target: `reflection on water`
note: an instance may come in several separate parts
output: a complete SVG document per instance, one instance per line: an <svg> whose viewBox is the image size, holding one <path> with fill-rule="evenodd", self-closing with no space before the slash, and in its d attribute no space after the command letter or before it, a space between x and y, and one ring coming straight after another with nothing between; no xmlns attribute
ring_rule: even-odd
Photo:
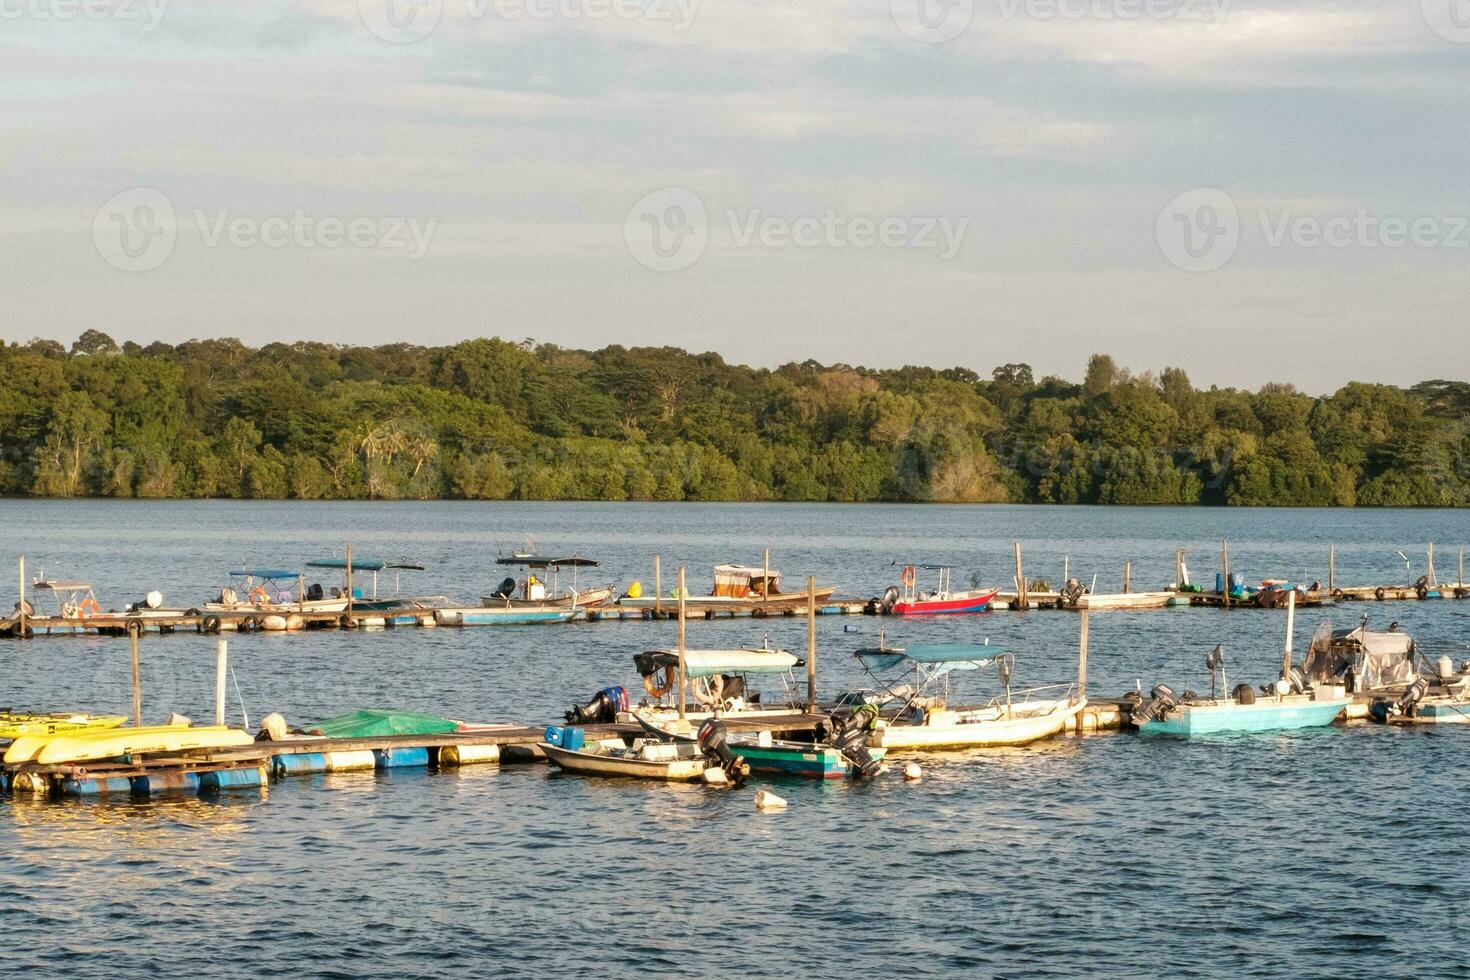
<svg viewBox="0 0 1470 980"><path fill-rule="evenodd" d="M0 804L0 907L5 913L4 974L152 976L694 976L852 977L855 973L1228 976L1461 974L1470 969L1464 776L1470 731L1393 730L1366 725L1272 736L1189 740L1089 734L1027 748L896 755L890 773L871 785L779 781L789 810L757 813L752 791L571 777L535 767L332 774L274 783L269 793L47 804L21 797ZM1470 533L1466 515L1447 512L1304 512L870 507L611 507L604 505L73 503L0 501L0 556L28 550L32 566L92 579L112 603L160 586L170 598L203 597L232 563L293 563L354 543L359 553L422 559L430 590L473 597L491 580L494 545L532 532L546 548L574 548L603 558L609 579L644 578L653 550L700 582L716 561L748 559L769 543L787 576L815 575L861 595L881 593L897 556L951 561L993 583L1006 580L1011 539L1026 541L1028 569L1055 577L1064 559L1105 581L1131 559L1138 585L1164 582L1182 544L1202 575L1221 536L1250 576L1320 577L1327 542L1337 543L1340 579L1402 576L1394 550L1433 540L1450 549ZM479 720L548 720L609 682L632 683L631 654L672 641L669 624L639 622L552 628L231 636L230 653L251 718L280 709L294 725L360 706L393 706ZM1089 692L1100 697L1160 681L1199 684L1204 651L1223 640L1233 681L1266 678L1279 662L1284 617L1275 613L1174 610L1092 616ZM1 703L128 711L126 643L114 639L0 643ZM1076 617L1035 612L888 625L890 641L989 639L1019 654L1018 684L1071 679L1076 667ZM145 714L213 715L213 640L186 634L144 640ZM1470 603L1425 602L1303 612L1298 645L1319 621L1398 620L1427 643L1462 644L1470 635ZM821 687L830 692L862 682L849 652L876 640L876 620L828 618L819 623ZM804 649L801 619L691 623L691 642L704 647L770 642ZM898 771L912 757L925 777L907 784Z"/></svg>

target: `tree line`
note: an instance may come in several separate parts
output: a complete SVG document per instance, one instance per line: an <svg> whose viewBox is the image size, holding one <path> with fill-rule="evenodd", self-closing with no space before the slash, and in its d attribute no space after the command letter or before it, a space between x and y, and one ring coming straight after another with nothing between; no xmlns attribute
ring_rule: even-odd
<svg viewBox="0 0 1470 980"><path fill-rule="evenodd" d="M1320 398L1274 383L1255 391L1194 387L1182 369L1132 374L1105 355L1093 355L1082 382L1035 376L1028 364L1003 364L984 377L965 367L879 370L809 361L768 370L728 364L718 354L614 346L591 352L484 337L437 349L406 344L363 347L304 342L249 348L233 338L119 346L106 334L89 329L69 349L49 339L0 346L0 494L174 498L899 501L1316 506L1461 506L1470 502L1470 383L1434 379L1408 388L1355 382Z"/></svg>

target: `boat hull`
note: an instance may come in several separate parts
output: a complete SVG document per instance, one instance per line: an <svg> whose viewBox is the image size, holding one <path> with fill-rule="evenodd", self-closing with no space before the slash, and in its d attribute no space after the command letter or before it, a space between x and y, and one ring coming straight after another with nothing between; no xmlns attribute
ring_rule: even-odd
<svg viewBox="0 0 1470 980"><path fill-rule="evenodd" d="M731 739L728 743L732 751L743 758L753 773L823 779L840 779L852 777L854 767L839 750L833 747L791 742L774 742L770 745L761 745L754 741L743 739ZM881 760L887 751L881 748L869 750L875 760Z"/></svg>
<svg viewBox="0 0 1470 980"><path fill-rule="evenodd" d="M435 609L433 616L437 625L448 626L527 625L545 623L564 623L584 614L579 608L538 606L526 608L504 607L483 607Z"/></svg>
<svg viewBox="0 0 1470 980"><path fill-rule="evenodd" d="M916 724L890 724L873 732L868 739L870 747L897 750L924 750L1013 746L1027 744L1060 734L1071 720L1087 706L1085 699L1071 701L1058 701L1030 707L1007 717L1001 707L983 712L956 712L958 717L951 722Z"/></svg>
<svg viewBox="0 0 1470 980"><path fill-rule="evenodd" d="M1412 716L1393 719L1405 723L1432 724L1463 724L1470 723L1470 700L1440 700L1421 703L1415 707Z"/></svg>
<svg viewBox="0 0 1470 980"><path fill-rule="evenodd" d="M892 614L903 616L960 614L984 612L997 594L998 589L984 592L967 593L955 598L899 601L892 608Z"/></svg>
<svg viewBox="0 0 1470 980"><path fill-rule="evenodd" d="M650 760L627 755L613 755L585 750L570 750L543 742L540 747L550 762L565 771L582 774L664 781L687 782L701 779L708 764L701 758L683 758L663 760Z"/></svg>
<svg viewBox="0 0 1470 980"><path fill-rule="evenodd" d="M1204 705L1181 705L1171 710L1166 718L1153 720L1139 727L1139 733L1187 736L1292 730L1330 725L1351 701L1350 697L1320 700L1275 701L1267 700L1244 705L1231 702L1221 702Z"/></svg>
<svg viewBox="0 0 1470 980"><path fill-rule="evenodd" d="M1080 596L1075 607L1070 608L1094 610L1111 609L1149 609L1167 607L1175 597L1174 592L1144 592L1140 593L1092 594Z"/></svg>
<svg viewBox="0 0 1470 980"><path fill-rule="evenodd" d="M34 756L34 762L45 765L99 760L143 753L164 753L198 749L239 747L252 744L254 739L247 731L219 726L197 727L121 728L95 733L85 733L57 736L47 741Z"/></svg>
<svg viewBox="0 0 1470 980"><path fill-rule="evenodd" d="M541 601L522 599L507 599L491 596L482 597L482 602L488 607L496 607L503 604L513 608L541 608L549 606L561 608L596 608L601 606L611 598L613 590L609 588L598 588L579 591L575 597L570 594L551 597Z"/></svg>

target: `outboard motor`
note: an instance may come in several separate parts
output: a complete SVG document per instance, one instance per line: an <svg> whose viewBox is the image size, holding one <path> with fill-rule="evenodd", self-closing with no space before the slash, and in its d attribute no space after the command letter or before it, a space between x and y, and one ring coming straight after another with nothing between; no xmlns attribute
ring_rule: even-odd
<svg viewBox="0 0 1470 980"><path fill-rule="evenodd" d="M890 586L885 592L881 600L879 608L883 615L887 615L891 613L901 596L900 590L895 586Z"/></svg>
<svg viewBox="0 0 1470 980"><path fill-rule="evenodd" d="M1419 703L1427 692L1429 685L1428 681L1421 677L1408 687L1401 699L1394 706L1396 710L1405 715L1412 717Z"/></svg>
<svg viewBox="0 0 1470 980"><path fill-rule="evenodd" d="M574 706L564 714L565 721L570 725L579 726L594 724L607 724L615 722L620 711L625 712L629 709L630 701L626 689L620 686L601 689L585 706Z"/></svg>
<svg viewBox="0 0 1470 980"><path fill-rule="evenodd" d="M1248 684L1242 683L1236 685L1231 692L1231 698L1241 705L1247 705L1254 704L1256 700L1256 694L1254 689Z"/></svg>
<svg viewBox="0 0 1470 980"><path fill-rule="evenodd" d="M866 779L876 777L881 767L881 762L873 757L869 750L867 741L878 716L877 706L865 704L852 711L835 712L830 719L831 733L829 741L853 765L855 777Z"/></svg>
<svg viewBox="0 0 1470 980"><path fill-rule="evenodd" d="M1308 684L1306 676L1300 667L1292 666L1289 671L1285 679L1289 682L1291 694L1305 694L1308 689Z"/></svg>
<svg viewBox="0 0 1470 980"><path fill-rule="evenodd" d="M1149 700L1135 708L1132 713L1132 721L1135 727L1139 727L1151 721L1162 718L1167 712L1176 706L1178 702L1173 690L1166 685L1161 684L1153 688L1149 694Z"/></svg>
<svg viewBox="0 0 1470 980"><path fill-rule="evenodd" d="M323 586L319 583L313 583L306 589L306 599L309 601L318 601L324 598Z"/></svg>
<svg viewBox="0 0 1470 980"><path fill-rule="evenodd" d="M1060 595L1061 605L1075 607L1079 604L1081 597L1086 594L1086 590L1079 580L1074 577L1066 580Z"/></svg>
<svg viewBox="0 0 1470 980"><path fill-rule="evenodd" d="M500 584L496 590L491 593L492 596L497 598L508 599L512 597L516 589L516 579L512 577L506 577Z"/></svg>
<svg viewBox="0 0 1470 980"><path fill-rule="evenodd" d="M750 769L742 756L738 756L731 750L727 740L727 729L724 722L710 717L702 723L696 732L696 741L705 759L723 769L731 781L736 784L743 782L749 775Z"/></svg>

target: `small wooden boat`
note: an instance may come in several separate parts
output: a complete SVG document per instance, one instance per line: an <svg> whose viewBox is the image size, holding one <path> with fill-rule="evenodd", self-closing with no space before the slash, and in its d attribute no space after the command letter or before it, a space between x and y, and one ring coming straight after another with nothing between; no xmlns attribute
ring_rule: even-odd
<svg viewBox="0 0 1470 980"><path fill-rule="evenodd" d="M712 594L705 596L686 596L686 608L692 611L706 611L759 609L762 605L787 608L808 600L808 593L804 590L788 593L780 589L781 573L774 569L726 564L713 568L714 586ZM677 604L677 594L661 598L644 595L622 597L617 601L620 606L637 609L651 609L660 604L667 610ZM815 586L815 598L819 604L829 599L836 591L836 586Z"/></svg>
<svg viewBox="0 0 1470 980"><path fill-rule="evenodd" d="M613 746L603 743L595 743L575 750L542 742L540 747L551 763L566 771L590 775L687 782L702 779L706 769L719 768L707 759L694 742L667 742L639 739L630 746Z"/></svg>
<svg viewBox="0 0 1470 980"><path fill-rule="evenodd" d="M952 590L952 568L944 565L904 565L901 578L902 588L890 586L880 603L880 611L888 614L904 616L962 614L984 612L997 594L997 589ZM932 592L924 592L917 589L918 570L937 571L937 586Z"/></svg>
<svg viewBox="0 0 1470 980"><path fill-rule="evenodd" d="M0 740L13 740L27 736L45 736L91 730L99 730L119 727L127 721L126 716L95 716L83 713L60 713L40 714L18 713L6 710L0 713Z"/></svg>
<svg viewBox="0 0 1470 980"><path fill-rule="evenodd" d="M1088 703L1075 684L1050 685L1016 691L1010 688L1015 656L976 644L952 643L860 650L854 655L881 686L877 702L887 707L868 740L872 747L889 749L928 749L1022 745L1060 734ZM950 679L955 672L973 671L996 666L1006 690L986 703L977 706L949 707ZM899 683L911 670L915 679L912 685Z"/></svg>

